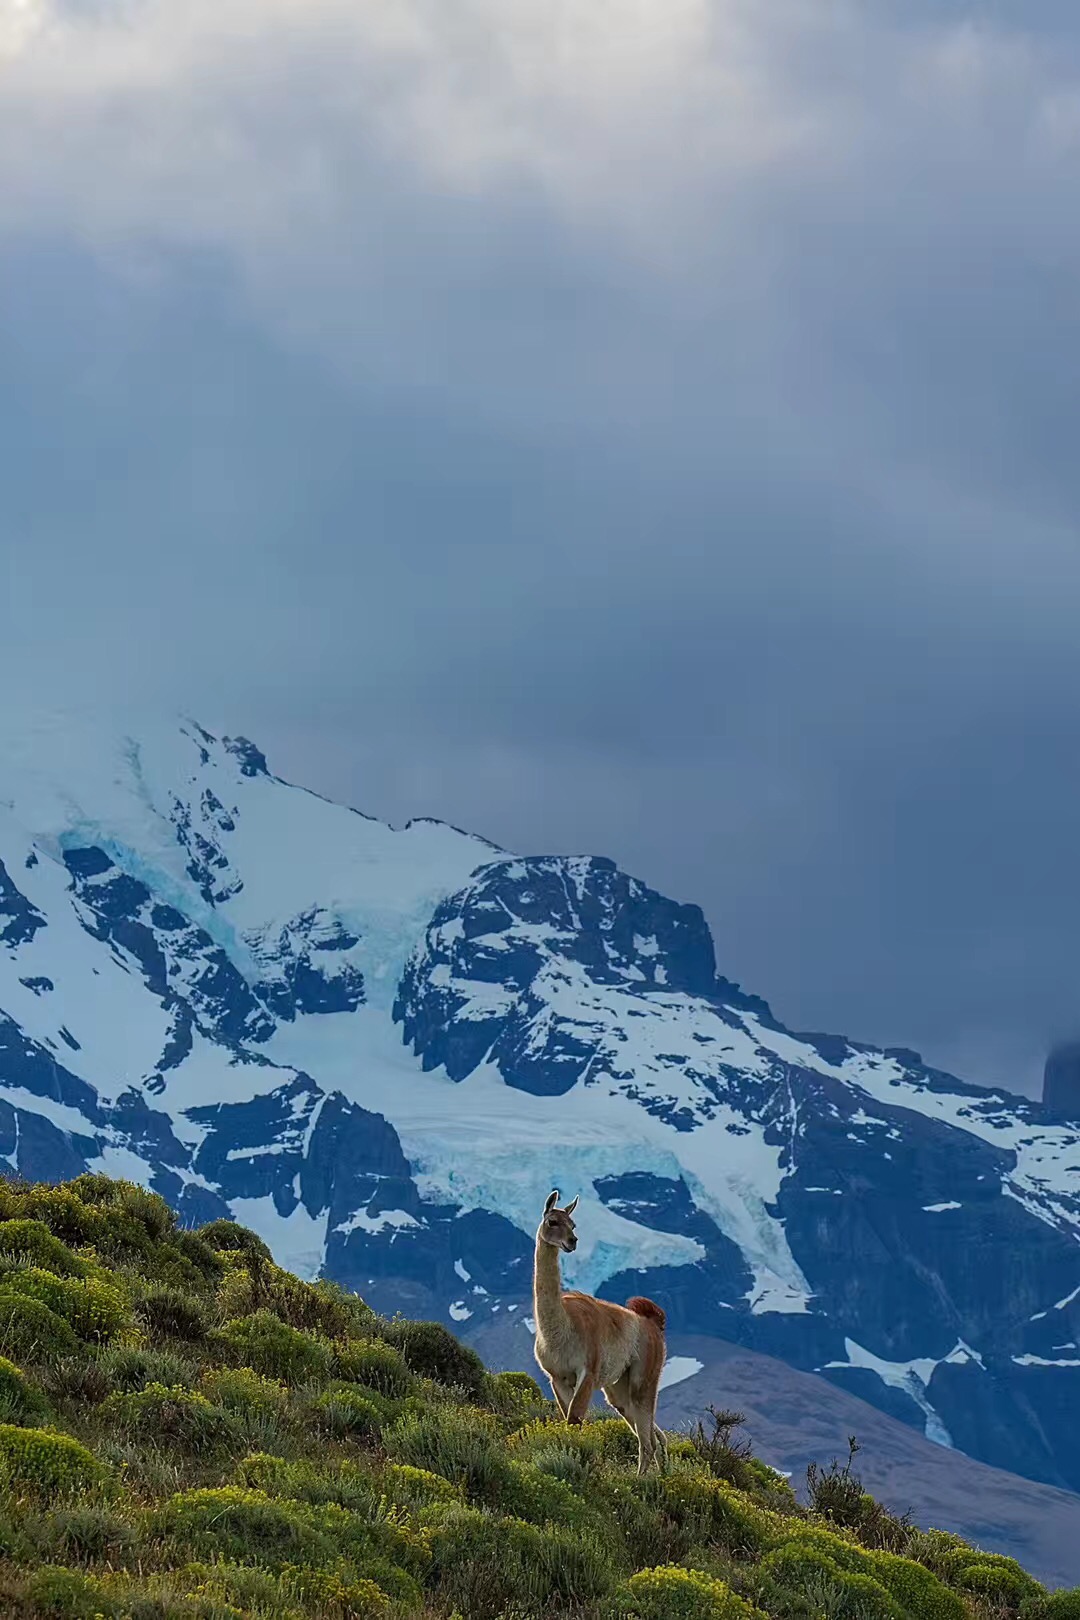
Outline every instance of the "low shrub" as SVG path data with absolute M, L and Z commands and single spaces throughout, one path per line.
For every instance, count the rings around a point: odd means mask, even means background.
M 79 1278 L 61 1277 L 36 1265 L 4 1274 L 0 1282 L 0 1321 L 4 1314 L 3 1295 L 17 1294 L 39 1301 L 67 1322 L 79 1339 L 89 1343 L 108 1342 L 133 1325 L 128 1301 L 119 1289 L 95 1277 Z
M 132 1393 L 146 1389 L 151 1383 L 171 1388 L 191 1388 L 195 1381 L 195 1370 L 190 1362 L 172 1352 L 128 1346 L 113 1346 L 100 1351 L 96 1359 L 96 1364 L 108 1381 L 112 1391 L 123 1393 Z
M 67 1245 L 53 1235 L 42 1221 L 32 1219 L 15 1219 L 0 1222 L 0 1256 L 13 1257 L 23 1264 L 35 1265 L 60 1276 L 84 1276 L 88 1268 L 86 1262 L 75 1256 Z
M 41 1392 L 29 1383 L 21 1370 L 6 1358 L 0 1356 L 0 1422 L 11 1424 L 33 1424 L 44 1419 L 48 1413 L 48 1404 Z
M 210 1327 L 209 1317 L 205 1308 L 197 1298 L 175 1287 L 159 1287 L 150 1290 L 138 1304 L 138 1315 L 151 1333 L 193 1342 L 205 1339 Z
M 962 1599 L 929 1570 L 914 1560 L 882 1551 L 870 1554 L 871 1572 L 892 1594 L 914 1620 L 967 1620 L 968 1609 Z
M 40 1533 L 41 1547 L 49 1561 L 63 1561 L 81 1564 L 126 1557 L 136 1543 L 137 1535 L 132 1525 L 109 1507 L 92 1504 L 79 1504 L 53 1511 L 43 1523 Z
M 206 1283 L 213 1285 L 219 1282 L 224 1272 L 225 1266 L 217 1250 L 196 1232 L 178 1227 L 171 1235 L 167 1249 L 181 1256 L 200 1273 Z
M 394 1320 L 383 1327 L 382 1336 L 391 1344 L 400 1350 L 406 1364 L 414 1372 L 449 1387 L 461 1389 L 474 1399 L 479 1399 L 483 1393 L 486 1373 L 482 1360 L 475 1352 L 463 1345 L 441 1323 Z
M 724 1582 L 702 1573 L 677 1566 L 663 1566 L 639 1571 L 620 1587 L 611 1606 L 612 1614 L 640 1620 L 764 1620 L 759 1611 L 739 1596 Z
M 101 1581 L 87 1574 L 57 1566 L 43 1566 L 31 1574 L 25 1584 L 26 1607 L 23 1613 L 45 1620 L 125 1620 L 132 1610 L 123 1608 L 120 1600 L 110 1595 Z
M 559 1524 L 583 1527 L 595 1522 L 595 1515 L 570 1485 L 539 1469 L 534 1462 L 515 1461 L 510 1464 L 509 1477 L 497 1505 L 504 1511 L 518 1518 L 534 1524 Z
M 502 1443 L 497 1424 L 489 1415 L 464 1407 L 438 1406 L 408 1414 L 383 1432 L 383 1444 L 391 1458 L 428 1470 L 462 1486 L 470 1498 L 495 1504 L 508 1489 L 512 1478 L 511 1461 Z
M 1020 1610 L 1024 1620 L 1080 1620 L 1080 1587 L 1068 1589 L 1061 1589 L 1026 1601 Z
M 74 1493 L 102 1484 L 107 1472 L 87 1448 L 70 1437 L 48 1430 L 0 1424 L 0 1464 L 4 1464 L 13 1487 L 46 1499 L 59 1495 Z
M 379 1409 L 371 1399 L 366 1398 L 355 1389 L 345 1384 L 334 1384 L 310 1404 L 318 1430 L 334 1437 L 353 1437 L 359 1439 L 377 1439 L 380 1433 L 381 1418 Z
M 793 1542 L 769 1554 L 763 1561 L 762 1572 L 778 1587 L 802 1595 L 809 1595 L 814 1609 L 820 1608 L 838 1620 L 907 1620 L 904 1609 L 884 1586 L 872 1576 L 845 1568 L 815 1546 Z
M 289 1325 L 331 1339 L 344 1339 L 361 1332 L 376 1321 L 374 1313 L 355 1295 L 328 1281 L 307 1283 L 270 1263 L 261 1267 L 258 1278 L 259 1302 Z
M 402 1398 L 409 1394 L 416 1382 L 400 1351 L 380 1340 L 372 1340 L 352 1341 L 334 1346 L 332 1369 L 335 1378 L 363 1385 L 391 1399 Z
M 535 1380 L 523 1372 L 510 1371 L 496 1374 L 489 1374 L 485 1382 L 484 1399 L 495 1410 L 511 1419 L 522 1421 L 543 1410 L 547 1403 L 543 1394 Z
M 755 1558 L 767 1549 L 774 1531 L 769 1518 L 749 1497 L 721 1479 L 699 1468 L 676 1467 L 665 1475 L 649 1475 L 643 1483 L 643 1496 L 654 1503 L 681 1530 L 686 1549 L 700 1543 L 718 1545 L 734 1558 Z
M 19 1362 L 55 1359 L 75 1353 L 79 1341 L 69 1323 L 42 1301 L 27 1294 L 6 1289 L 0 1277 L 0 1349 Z
M 287 1387 L 281 1382 L 259 1374 L 246 1367 L 212 1369 L 203 1376 L 200 1387 L 204 1395 L 212 1402 L 235 1414 L 256 1415 L 269 1418 L 281 1417 L 288 1405 L 289 1393 Z
M 139 1392 L 112 1395 L 104 1404 L 103 1413 L 118 1433 L 130 1439 L 140 1439 L 155 1444 L 173 1445 L 200 1452 L 239 1450 L 244 1439 L 234 1417 L 222 1408 L 213 1404 L 203 1395 L 181 1387 L 170 1388 L 152 1383 Z
M 350 1461 L 337 1460 L 321 1468 L 306 1460 L 291 1460 L 263 1453 L 255 1453 L 243 1459 L 236 1470 L 237 1482 L 246 1487 L 260 1490 L 273 1497 L 319 1504 L 334 1503 L 367 1519 L 378 1517 L 381 1492 L 368 1472 Z
M 234 1222 L 224 1219 L 217 1219 L 196 1230 L 193 1235 L 214 1252 L 236 1252 L 241 1254 L 249 1261 L 273 1262 L 269 1247 L 255 1232 Z
M 41 1363 L 34 1372 L 47 1399 L 59 1407 L 69 1407 L 73 1404 L 82 1403 L 91 1406 L 100 1404 L 113 1390 L 113 1385 L 96 1360 L 88 1359 L 84 1352 Z
M 954 1578 L 954 1584 L 960 1589 L 1012 1609 L 1018 1609 L 1026 1599 L 1039 1596 L 1042 1588 L 1019 1567 L 1011 1568 L 1007 1564 L 980 1559 L 964 1566 Z
M 317 1564 L 333 1561 L 337 1552 L 333 1540 L 312 1523 L 310 1514 L 300 1503 L 277 1500 L 258 1490 L 233 1485 L 191 1490 L 177 1494 L 152 1517 L 153 1532 L 195 1552 L 242 1562 L 256 1561 L 271 1566 L 299 1562 Z
M 339 1613 L 346 1616 L 380 1617 L 389 1613 L 392 1601 L 400 1601 L 395 1594 L 388 1593 L 376 1579 L 345 1570 L 318 1570 L 287 1567 L 282 1573 L 280 1587 L 301 1606 L 304 1615 L 317 1611 Z M 413 1601 L 402 1606 L 408 1608 L 419 1602 L 419 1588 L 409 1580 L 409 1594 Z M 408 1579 L 401 1570 L 394 1570 L 395 1575 Z
M 389 1502 L 411 1509 L 419 1509 L 436 1502 L 463 1501 L 462 1489 L 440 1475 L 415 1465 L 397 1463 L 386 1465 L 377 1481 Z
M 77 1246 L 92 1242 L 99 1222 L 98 1212 L 73 1191 L 71 1185 L 63 1186 L 36 1184 L 13 1189 L 0 1208 L 9 1218 L 37 1220 L 66 1244 Z
M 329 1374 L 331 1358 L 329 1348 L 310 1334 L 289 1326 L 269 1311 L 262 1310 L 249 1316 L 231 1320 L 212 1336 L 235 1362 L 249 1367 L 262 1375 L 292 1385 L 308 1381 L 325 1379 Z
M 912 1542 L 912 1553 L 949 1585 L 984 1597 L 1000 1606 L 1015 1608 L 1027 1600 L 1044 1596 L 1044 1589 L 1012 1558 L 983 1551 L 967 1544 L 957 1536 L 938 1531 L 916 1533 Z
M 86 1173 L 67 1183 L 67 1187 L 84 1205 L 122 1214 L 143 1228 L 149 1238 L 160 1241 L 173 1233 L 177 1225 L 176 1214 L 161 1196 L 133 1182 L 103 1174 Z
M 553 1525 L 543 1530 L 513 1518 L 498 1518 L 478 1509 L 452 1505 L 440 1505 L 426 1510 L 432 1549 L 431 1581 L 436 1585 L 442 1601 L 475 1620 L 494 1620 L 507 1611 L 545 1614 L 557 1608 L 596 1601 L 611 1589 L 614 1578 L 609 1556 L 595 1540 Z

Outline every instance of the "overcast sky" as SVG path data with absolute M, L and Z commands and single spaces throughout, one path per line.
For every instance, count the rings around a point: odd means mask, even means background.
M 1080 1027 L 1080 11 L 1062 0 L 106 0 L 0 0 L 0 678 L 4 702 L 142 699 L 257 738 L 279 772 L 391 819 L 434 813 L 522 851 L 599 851 L 710 916 L 722 971 L 761 992 L 790 1024 L 914 1046 L 971 1078 L 1033 1088 L 1048 1041 Z

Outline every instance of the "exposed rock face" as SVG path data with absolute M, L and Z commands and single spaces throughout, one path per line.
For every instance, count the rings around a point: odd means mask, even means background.
M 926 1067 L 917 1054 L 787 1031 L 763 1002 L 719 975 L 701 910 L 668 900 L 604 859 L 518 858 L 430 820 L 397 831 L 275 779 L 255 745 L 190 727 L 113 744 L 69 736 L 6 752 L 0 795 L 0 1172 L 57 1180 L 90 1168 L 138 1178 L 162 1192 L 192 1225 L 227 1212 L 259 1230 L 284 1265 L 360 1288 L 379 1308 L 439 1317 L 472 1333 L 505 1322 L 526 1341 L 533 1228 L 548 1189 L 581 1194 L 581 1246 L 566 1267 L 567 1283 L 617 1299 L 644 1292 L 662 1299 L 675 1333 L 720 1338 L 817 1374 L 939 1443 L 1058 1486 L 1080 1487 L 1080 1047 L 1053 1055 L 1044 1107 L 966 1084 Z

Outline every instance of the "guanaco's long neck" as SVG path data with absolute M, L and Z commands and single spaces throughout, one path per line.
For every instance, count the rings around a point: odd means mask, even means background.
M 539 1335 L 550 1340 L 565 1332 L 569 1320 L 562 1302 L 562 1288 L 558 1248 L 537 1237 L 534 1267 L 534 1317 Z

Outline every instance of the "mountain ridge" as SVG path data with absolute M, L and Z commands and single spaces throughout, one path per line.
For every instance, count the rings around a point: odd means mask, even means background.
M 0 1168 L 44 1180 L 100 1169 L 153 1186 L 193 1225 L 229 1215 L 260 1232 L 284 1265 L 358 1288 L 379 1308 L 434 1316 L 467 1331 L 504 1314 L 526 1319 L 535 1214 L 551 1184 L 582 1191 L 586 1235 L 568 1280 L 602 1294 L 660 1293 L 677 1331 L 733 1340 L 830 1379 L 943 1444 L 1058 1487 L 1080 1487 L 1080 1127 L 1025 1099 L 952 1079 L 904 1049 L 787 1031 L 766 1002 L 718 974 L 712 937 L 699 908 L 670 901 L 604 857 L 520 857 L 428 817 L 397 829 L 275 777 L 257 745 L 188 723 L 117 738 L 60 722 L 20 733 L 0 778 Z

